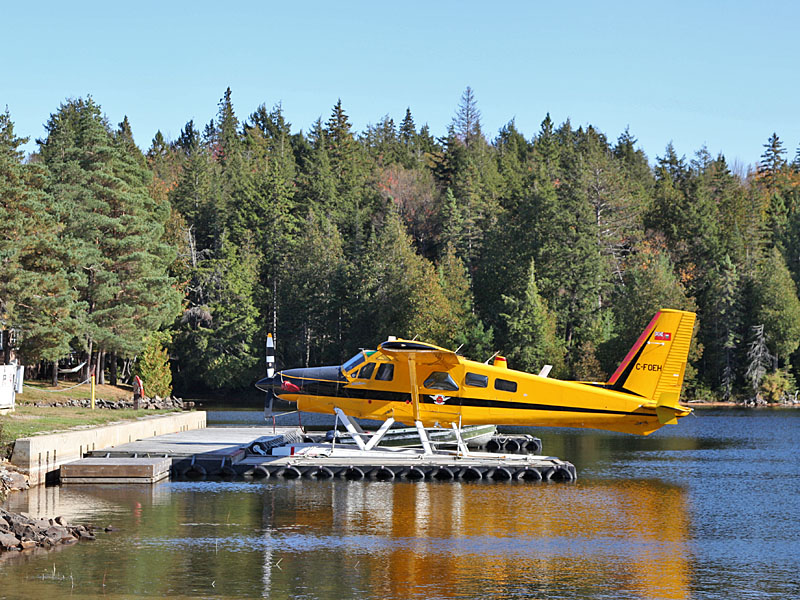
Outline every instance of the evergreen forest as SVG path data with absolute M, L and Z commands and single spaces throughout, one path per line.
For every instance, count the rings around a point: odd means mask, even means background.
M 78 366 L 81 378 L 93 370 L 101 382 L 129 381 L 137 372 L 164 390 L 186 395 L 249 390 L 263 374 L 266 333 L 274 331 L 279 367 L 334 364 L 393 335 L 432 342 L 481 361 L 500 351 L 514 369 L 537 371 L 547 362 L 556 377 L 583 380 L 606 380 L 659 307 L 693 310 L 699 314 L 683 398 L 761 403 L 794 400 L 800 366 L 800 151 L 792 157 L 776 133 L 767 137 L 759 163 L 750 169 L 735 168 L 702 147 L 688 160 L 668 145 L 662 155 L 649 160 L 628 130 L 613 141 L 591 125 L 555 124 L 547 114 L 536 132 L 520 132 L 512 120 L 495 134 L 483 131 L 476 95 L 467 87 L 447 131 L 434 133 L 408 110 L 355 132 L 341 100 L 306 131 L 293 129 L 280 106 L 258 106 L 248 115 L 235 112 L 230 88 L 223 93 L 215 118 L 207 124 L 187 122 L 174 141 L 157 132 L 146 152 L 136 146 L 127 117 L 114 127 L 92 97 L 67 100 L 48 118 L 36 151 L 26 157 L 9 111 L 0 114 L 0 318 L 3 362 L 21 360 L 30 375 L 57 382 L 60 367 Z

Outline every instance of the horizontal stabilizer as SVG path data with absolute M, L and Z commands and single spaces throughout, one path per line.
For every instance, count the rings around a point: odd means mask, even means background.
M 667 424 L 677 424 L 677 419 L 690 413 L 691 409 L 684 407 L 679 404 L 679 392 L 662 392 L 657 403 L 656 411 L 659 421 L 662 425 Z

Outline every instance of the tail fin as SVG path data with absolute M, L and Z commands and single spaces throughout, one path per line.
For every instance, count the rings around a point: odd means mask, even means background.
M 685 371 L 696 315 L 690 312 L 662 308 L 655 316 L 609 380 L 608 385 L 615 390 L 640 396 L 657 403 L 657 412 L 661 423 L 675 422 L 677 413 L 688 413 L 686 409 L 680 407 L 678 403 L 684 378 Z

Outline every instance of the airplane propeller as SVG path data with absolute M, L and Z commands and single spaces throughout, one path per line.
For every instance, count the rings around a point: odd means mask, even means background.
M 267 378 L 271 379 L 274 378 L 275 372 L 275 357 L 274 340 L 272 334 L 268 332 L 266 343 L 266 364 Z M 267 397 L 269 401 L 268 412 L 264 414 L 273 414 L 273 405 L 275 396 L 271 386 L 267 392 Z

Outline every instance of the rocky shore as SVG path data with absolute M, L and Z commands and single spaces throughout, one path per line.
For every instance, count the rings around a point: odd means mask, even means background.
M 9 463 L 4 461 L 0 461 L 0 501 L 3 501 L 9 492 L 21 491 L 29 489 L 29 484 L 26 476 L 18 471 L 14 466 Z
M 156 396 L 152 398 L 144 398 L 139 401 L 139 409 L 154 410 L 182 410 L 189 409 L 194 407 L 194 402 L 186 402 L 182 399 L 178 397 L 173 397 L 163 398 Z M 71 399 L 67 400 L 58 400 L 47 402 L 40 401 L 33 403 L 33 406 L 40 407 L 80 407 L 87 408 L 91 407 L 91 403 L 90 399 Z M 134 409 L 134 402 L 130 400 L 111 401 L 102 399 L 96 399 L 95 404 L 97 408 L 110 409 Z
M 95 540 L 93 528 L 89 526 L 68 524 L 61 516 L 54 519 L 39 518 L 35 519 L 22 514 L 13 513 L 0 508 L 0 551 L 20 551 L 38 547 L 49 548 L 62 544 L 71 544 L 81 540 Z

